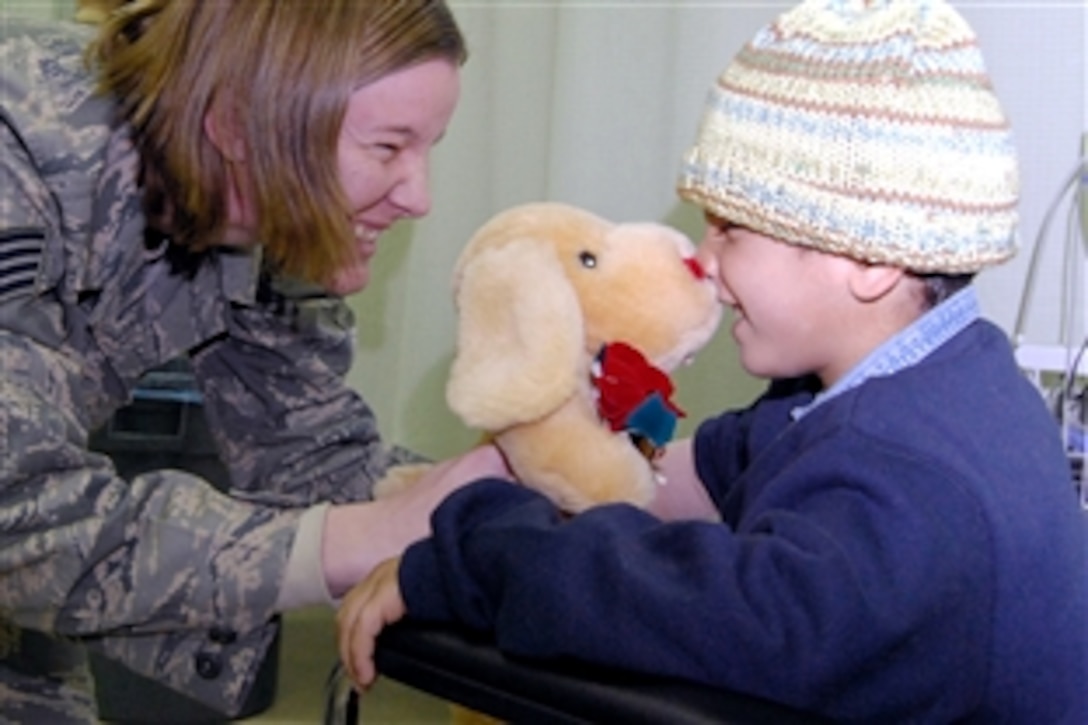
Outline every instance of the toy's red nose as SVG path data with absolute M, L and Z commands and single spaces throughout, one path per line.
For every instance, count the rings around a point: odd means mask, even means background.
M 704 279 L 708 276 L 705 269 L 701 264 L 696 257 L 685 258 L 684 262 L 692 273 L 697 279 Z

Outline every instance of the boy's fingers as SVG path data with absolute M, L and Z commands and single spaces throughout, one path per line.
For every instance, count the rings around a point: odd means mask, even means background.
M 400 619 L 406 611 L 397 582 L 398 560 L 394 559 L 379 565 L 369 577 L 350 591 L 344 600 L 337 614 L 339 653 L 348 675 L 361 688 L 368 689 L 378 677 L 373 659 L 377 636 L 386 625 Z
M 368 618 L 373 616 L 366 606 L 372 599 L 359 596 L 344 604 L 338 614 L 339 634 L 339 654 L 348 674 L 354 683 L 365 688 L 373 681 L 372 660 L 374 647 L 375 627 L 368 625 Z

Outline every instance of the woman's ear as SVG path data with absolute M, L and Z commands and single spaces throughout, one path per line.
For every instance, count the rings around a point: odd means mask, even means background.
M 855 262 L 853 271 L 849 276 L 850 293 L 861 302 L 871 302 L 881 299 L 894 289 L 902 281 L 906 274 L 904 269 L 890 265 Z
M 228 112 L 223 109 L 220 103 L 213 103 L 204 116 L 203 123 L 204 131 L 212 143 L 228 162 L 243 162 L 246 157 L 246 151 L 239 125 L 232 111 Z

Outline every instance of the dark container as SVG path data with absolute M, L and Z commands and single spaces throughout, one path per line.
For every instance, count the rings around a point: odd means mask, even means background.
M 185 470 L 200 476 L 225 492 L 229 487 L 229 474 L 219 459 L 203 414 L 202 399 L 186 359 L 179 359 L 146 374 L 135 390 L 130 404 L 118 410 L 106 425 L 90 436 L 90 449 L 110 455 L 120 477 L 127 480 L 144 472 L 166 468 Z M 210 724 L 230 722 L 224 714 L 95 653 L 90 653 L 90 664 L 94 677 L 100 720 L 133 725 L 171 723 Z M 277 633 L 238 718 L 251 717 L 267 709 L 275 699 L 278 668 L 280 637 Z

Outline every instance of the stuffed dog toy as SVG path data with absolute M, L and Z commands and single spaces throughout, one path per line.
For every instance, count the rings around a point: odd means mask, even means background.
M 673 403 L 669 373 L 708 343 L 722 314 L 714 286 L 697 262 L 691 240 L 674 229 L 656 223 L 613 223 L 577 207 L 556 203 L 532 203 L 499 213 L 478 230 L 461 254 L 454 271 L 454 298 L 459 317 L 456 353 L 447 387 L 447 403 L 466 425 L 481 430 L 500 448 L 517 479 L 549 496 L 564 511 L 577 512 L 600 503 L 622 501 L 642 506 L 653 498 L 656 481 L 653 460 L 672 436 L 680 409 Z

